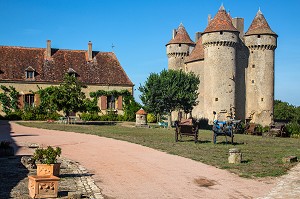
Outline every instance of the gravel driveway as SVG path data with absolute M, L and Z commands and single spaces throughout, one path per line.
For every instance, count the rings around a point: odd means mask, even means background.
M 26 146 L 32 143 L 38 143 L 44 146 L 60 146 L 62 149 L 62 156 L 77 161 L 82 165 L 89 170 L 98 186 L 102 189 L 102 193 L 109 198 L 152 198 L 180 198 L 184 199 L 203 198 L 254 198 L 266 195 L 274 185 L 274 181 L 266 182 L 262 182 L 255 180 L 241 178 L 224 170 L 185 158 L 174 155 L 167 154 L 150 148 L 127 142 L 91 135 L 68 132 L 29 128 L 11 122 L 9 123 L 0 125 L 0 139 L 12 139 L 18 148 L 17 155 L 24 155 L 33 153 Z

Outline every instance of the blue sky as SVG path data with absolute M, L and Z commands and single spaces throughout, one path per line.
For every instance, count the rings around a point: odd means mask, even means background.
M 232 17 L 243 17 L 245 21 L 245 32 L 248 29 L 259 7 L 273 30 L 279 35 L 275 61 L 275 99 L 286 101 L 294 105 L 300 106 L 300 56 L 298 47 L 300 46 L 300 36 L 299 13 L 300 1 L 296 0 L 283 1 L 259 0 L 184 0 L 101 0 L 53 0 L 49 1 L 35 0 L 0 0 L 0 45 L 10 46 L 45 47 L 47 38 L 52 40 L 52 48 L 86 50 L 88 41 L 93 41 L 93 50 L 100 51 L 112 51 L 112 46 L 122 66 L 135 85 L 135 98 L 139 101 L 137 88 L 144 83 L 151 72 L 158 72 L 167 67 L 167 59 L 165 45 L 172 37 L 172 29 L 177 28 L 181 21 L 193 40 L 196 31 L 203 31 L 207 25 L 207 14 L 215 15 L 222 3 Z

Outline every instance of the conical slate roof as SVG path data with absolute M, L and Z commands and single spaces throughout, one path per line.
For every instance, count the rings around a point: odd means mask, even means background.
M 176 32 L 177 32 L 175 36 L 172 40 L 169 41 L 167 45 L 172 44 L 194 44 L 194 43 L 190 38 L 190 37 L 187 32 L 182 23 L 181 23 L 178 28 Z
M 197 42 L 196 41 L 196 45 L 195 47 L 189 56 L 187 57 L 186 61 L 187 62 L 185 63 L 199 60 L 203 60 L 204 58 L 204 48 L 202 44 L 202 38 L 201 36 Z
M 204 32 L 205 33 L 221 31 L 233 31 L 238 32 L 238 30 L 233 26 L 231 18 L 226 11 L 223 5 L 222 5 L 219 10 L 217 14 L 215 16 L 209 23 L 207 27 Z
M 264 16 L 260 10 L 260 8 L 257 13 L 248 30 L 245 35 L 247 36 L 250 35 L 267 34 L 272 35 L 276 35 L 277 37 L 277 34 L 271 30 L 271 29 Z

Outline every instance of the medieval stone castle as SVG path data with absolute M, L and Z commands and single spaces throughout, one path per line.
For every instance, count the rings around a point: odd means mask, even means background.
M 219 120 L 228 117 L 245 120 L 264 125 L 270 125 L 273 121 L 274 87 L 274 52 L 277 46 L 277 39 L 278 35 L 272 31 L 261 11 L 258 11 L 247 32 L 244 34 L 244 18 L 232 18 L 222 5 L 213 19 L 208 16 L 208 25 L 204 31 L 196 33 L 195 43 L 191 40 L 187 32 L 181 23 L 177 30 L 173 30 L 173 38 L 166 44 L 168 59 L 168 69 L 181 70 L 188 72 L 193 72 L 199 76 L 200 80 L 198 101 L 198 105 L 193 110 L 192 115 L 198 118 L 206 118 L 211 122 L 214 118 L 213 111 L 218 112 Z

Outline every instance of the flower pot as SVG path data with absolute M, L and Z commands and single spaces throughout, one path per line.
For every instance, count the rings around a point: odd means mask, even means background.
M 29 196 L 33 198 L 57 198 L 58 192 L 58 184 L 59 178 L 55 176 L 28 176 L 29 181 L 28 186 L 29 192 Z
M 54 176 L 59 176 L 60 171 L 60 167 L 61 163 L 56 163 L 54 164 L 36 164 L 37 166 L 37 176 L 49 176 L 53 175 Z

